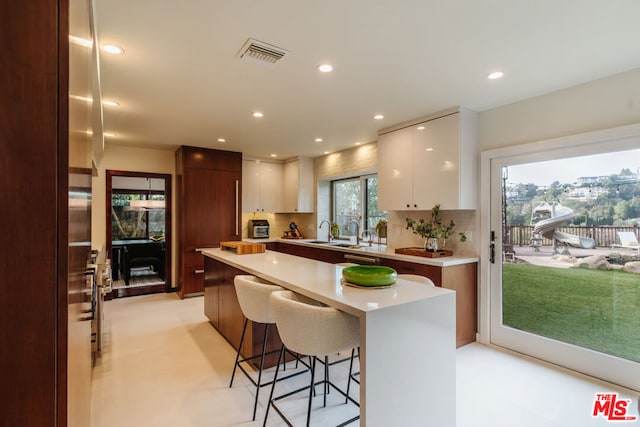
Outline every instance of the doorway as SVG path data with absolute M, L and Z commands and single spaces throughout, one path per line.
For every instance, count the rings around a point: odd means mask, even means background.
M 112 298 L 167 292 L 171 291 L 171 243 L 172 239 L 171 226 L 171 175 L 140 172 L 106 170 L 106 249 L 112 263 Z
M 488 322 L 489 342 L 634 389 L 640 384 L 640 342 L 636 333 L 640 325 L 640 275 L 623 271 L 623 264 L 637 260 L 637 251 L 616 248 L 618 232 L 638 232 L 638 216 L 628 208 L 640 200 L 640 136 L 636 131 L 620 128 L 604 138 L 591 134 L 492 151 L 483 154 L 483 168 L 489 171 L 489 180 L 483 182 L 483 188 L 490 196 L 487 207 L 489 251 L 486 258 L 488 262 Z

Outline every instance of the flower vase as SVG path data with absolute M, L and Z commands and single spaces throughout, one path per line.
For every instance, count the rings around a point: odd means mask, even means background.
M 436 252 L 438 249 L 438 240 L 439 239 L 430 237 L 425 239 L 425 251 L 430 252 Z

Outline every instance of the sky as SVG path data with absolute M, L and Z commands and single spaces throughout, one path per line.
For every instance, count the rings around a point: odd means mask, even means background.
M 563 183 L 575 183 L 578 177 L 593 176 L 607 176 L 613 174 L 619 174 L 623 168 L 627 168 L 636 173 L 640 173 L 640 149 L 563 159 L 509 166 L 508 171 L 508 182 L 512 184 L 523 183 L 521 184 L 533 183 L 539 186 L 547 186 L 556 181 Z

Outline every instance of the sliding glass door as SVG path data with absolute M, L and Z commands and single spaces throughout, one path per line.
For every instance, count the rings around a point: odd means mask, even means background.
M 490 338 L 493 343 L 634 389 L 640 388 L 640 270 L 640 249 L 627 239 L 640 237 L 640 151 L 637 143 L 620 142 L 613 144 L 589 144 L 492 157 L 490 169 L 490 205 L 494 255 L 490 268 Z

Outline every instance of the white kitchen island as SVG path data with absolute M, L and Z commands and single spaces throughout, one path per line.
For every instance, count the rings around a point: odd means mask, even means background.
M 341 284 L 342 267 L 332 264 L 272 251 L 258 254 L 239 255 L 218 249 L 206 249 L 201 252 L 206 256 L 235 268 L 254 275 L 356 316 L 360 319 L 361 372 L 360 399 L 360 425 L 365 426 L 425 426 L 454 427 L 456 423 L 455 357 L 456 341 L 455 314 L 455 292 L 445 289 L 427 286 L 399 279 L 394 287 L 383 289 L 360 289 Z

